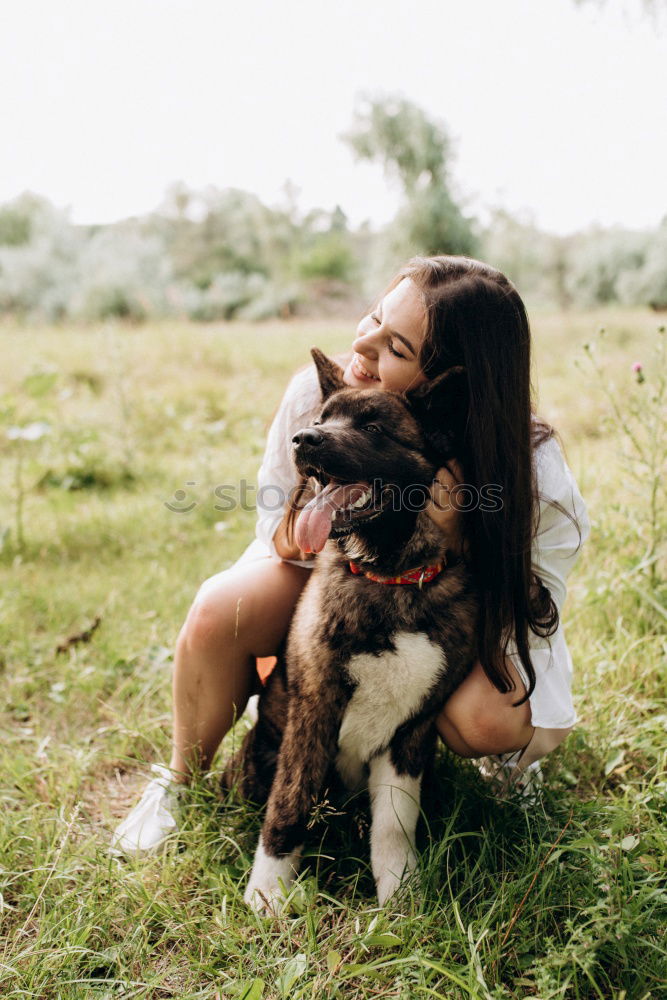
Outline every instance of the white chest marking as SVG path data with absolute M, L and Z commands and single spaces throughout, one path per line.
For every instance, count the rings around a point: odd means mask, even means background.
M 351 678 L 357 686 L 345 712 L 339 735 L 339 752 L 337 766 L 344 780 L 352 787 L 359 782 L 359 767 L 386 746 L 399 726 L 416 712 L 445 664 L 445 656 L 441 647 L 431 641 L 425 634 L 401 632 L 394 636 L 395 651 L 379 655 L 361 654 L 353 657 L 346 666 Z

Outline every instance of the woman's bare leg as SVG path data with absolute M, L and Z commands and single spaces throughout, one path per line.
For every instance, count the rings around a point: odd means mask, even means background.
M 481 665 L 478 661 L 466 679 L 447 701 L 437 721 L 438 731 L 445 744 L 459 756 L 473 758 L 491 754 L 500 754 L 522 749 L 528 745 L 534 733 L 529 702 L 525 702 L 519 706 L 513 705 L 525 694 L 526 689 L 513 664 L 508 662 L 508 669 L 515 682 L 515 690 L 504 694 L 498 691 L 486 676 Z
M 298 598 L 309 577 L 310 570 L 266 557 L 254 560 L 232 568 L 205 582 L 194 602 L 177 641 L 173 682 L 173 752 L 170 767 L 186 781 L 192 767 L 208 768 L 222 739 L 237 717 L 243 712 L 254 682 L 256 657 L 274 654 L 286 633 Z

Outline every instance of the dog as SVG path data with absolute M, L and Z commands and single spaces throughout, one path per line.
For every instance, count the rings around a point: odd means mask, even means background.
M 420 806 L 421 778 L 435 751 L 437 716 L 447 698 L 466 677 L 475 660 L 478 602 L 472 578 L 464 559 L 451 556 L 445 535 L 424 510 L 436 471 L 450 457 L 464 462 L 464 431 L 467 408 L 467 378 L 463 368 L 452 369 L 408 394 L 346 387 L 339 367 L 316 348 L 312 350 L 324 403 L 318 419 L 293 437 L 293 456 L 300 474 L 316 479 L 322 490 L 302 510 L 296 523 L 296 541 L 302 549 L 321 553 L 296 608 L 284 652 L 260 699 L 257 720 L 224 778 L 257 802 L 269 801 L 244 900 L 258 912 L 279 913 L 297 872 L 308 820 L 332 765 L 348 789 L 355 790 L 367 783 L 371 802 L 371 863 L 380 905 L 388 902 L 416 867 L 415 835 Z

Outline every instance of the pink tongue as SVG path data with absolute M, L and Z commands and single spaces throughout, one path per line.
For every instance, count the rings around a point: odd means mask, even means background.
M 305 552 L 321 552 L 330 534 L 333 517 L 337 510 L 357 501 L 368 488 L 366 484 L 342 484 L 331 483 L 304 507 L 296 522 L 295 538 L 300 549 Z

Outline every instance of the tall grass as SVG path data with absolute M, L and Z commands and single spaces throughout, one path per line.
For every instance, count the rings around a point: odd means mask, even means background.
M 535 316 L 540 412 L 557 425 L 591 514 L 592 534 L 571 581 L 564 619 L 575 666 L 576 704 L 581 720 L 571 738 L 545 762 L 547 785 L 542 807 L 524 812 L 516 801 L 496 801 L 472 765 L 443 754 L 423 812 L 420 879 L 394 908 L 377 909 L 369 870 L 368 813 L 362 796 L 344 810 L 321 808 L 288 917 L 267 923 L 248 912 L 240 899 L 259 827 L 260 815 L 239 801 L 219 802 L 215 772 L 199 778 L 187 803 L 184 830 L 163 857 L 122 864 L 106 856 L 110 830 L 139 794 L 150 762 L 168 757 L 171 646 L 200 580 L 234 561 L 254 533 L 251 510 L 216 511 L 216 486 L 254 480 L 268 423 L 291 372 L 303 362 L 312 343 L 332 352 L 348 345 L 351 329 L 330 324 L 104 326 L 70 330 L 2 328 L 4 383 L 0 405 L 5 429 L 43 425 L 40 435 L 0 437 L 1 632 L 0 993 L 4 998 L 175 997 L 289 997 L 604 998 L 639 1000 L 664 996 L 666 903 L 665 624 L 664 508 L 656 507 L 655 558 L 646 562 L 651 528 L 649 480 L 630 476 L 627 438 L 602 387 L 609 385 L 622 415 L 648 413 L 659 374 L 651 361 L 656 323 L 648 312 Z M 602 325 L 607 333 L 594 351 L 601 377 L 589 367 L 583 346 Z M 642 361 L 645 382 L 638 384 L 632 363 Z

